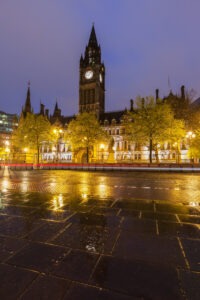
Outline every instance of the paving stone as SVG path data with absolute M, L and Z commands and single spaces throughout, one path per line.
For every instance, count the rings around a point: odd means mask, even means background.
M 44 208 L 40 209 L 38 209 L 34 211 L 31 215 L 32 218 L 39 219 L 49 220 L 56 221 L 64 221 L 68 219 L 72 214 L 70 211 L 60 210 L 52 210 Z
M 181 222 L 190 223 L 196 224 L 200 224 L 200 216 L 196 216 L 184 215 L 178 215 L 179 218 Z
M 186 267 L 184 258 L 178 243 L 177 239 L 173 238 L 165 238 L 145 235 L 145 236 L 140 235 L 136 235 L 130 232 L 125 231 L 121 231 L 120 236 L 114 248 L 113 255 L 120 257 L 126 258 L 130 260 L 134 260 L 138 259 L 162 264 L 181 266 Z
M 186 298 L 189 300 L 199 300 L 200 296 L 200 273 L 196 273 L 184 270 L 180 270 L 180 275 L 181 285 L 186 294 Z
M 121 219 L 122 218 L 114 215 L 98 214 L 97 214 L 90 212 L 88 213 L 77 213 L 67 220 L 70 222 L 79 224 L 82 226 L 86 225 L 93 226 L 115 227 L 119 226 Z
M 115 202 L 114 207 L 125 209 L 140 210 L 154 211 L 154 205 L 153 201 L 139 201 L 141 200 L 134 201 L 128 200 L 130 201 L 124 200 Z
M 1 208 L 1 213 L 5 213 L 4 214 L 12 216 L 12 215 L 21 216 L 27 216 L 34 212 L 35 210 L 36 209 L 24 206 L 5 205 L 4 205 L 2 209 Z
M 135 234 L 151 234 L 155 235 L 156 233 L 156 221 L 152 220 L 140 219 L 136 219 L 129 217 L 124 217 L 124 219 L 121 225 L 121 228 L 124 230 L 135 232 Z
M 110 207 L 112 205 L 113 201 L 109 200 L 109 198 L 107 198 L 107 197 L 103 199 L 104 198 L 99 198 L 99 196 L 95 198 L 89 198 L 86 203 L 85 205 L 89 206 L 102 207 Z
M 199 257 L 200 241 L 198 225 L 200 213 L 199 207 L 192 207 L 188 205 L 188 201 L 196 201 L 199 197 L 199 175 L 175 174 L 121 172 L 100 173 L 72 171 L 22 171 L 13 173 L 14 179 L 9 178 L 11 190 L 1 194 L 0 219 L 0 268 L 0 299 L 38 299 L 93 300 L 176 299 L 192 300 L 199 296 L 200 255 Z M 191 189 L 189 183 L 187 194 L 181 182 L 187 183 L 190 176 L 195 180 L 195 191 Z M 180 240 L 191 270 L 186 269 L 184 257 L 177 241 Z M 99 182 L 105 179 L 106 193 L 99 194 Z M 183 190 L 174 193 L 174 180 L 177 180 Z M 27 185 L 27 192 L 22 191 L 24 181 Z M 87 186 L 87 200 L 82 194 Z M 97 183 L 95 178 L 100 179 Z
M 200 238 L 200 231 L 197 227 L 197 226 L 191 224 L 187 224 L 168 222 L 164 222 L 158 221 L 158 227 L 160 236 L 161 235 L 170 236 L 174 236 L 190 238 Z
M 0 246 L 1 244 L 0 251 L 0 261 L 4 261 L 11 256 L 15 254 L 15 252 L 22 248 L 26 245 L 28 244 L 28 242 L 24 240 L 20 239 L 13 238 L 7 237 L 0 237 Z
M 52 238 L 60 232 L 60 230 L 64 229 L 66 226 L 66 224 L 62 222 L 56 222 L 48 221 L 44 221 L 44 223 L 40 228 L 35 230 L 30 233 L 27 237 L 29 240 L 41 242 L 45 242 L 52 239 Z
M 185 253 L 190 265 L 190 268 L 195 271 L 200 271 L 200 240 L 185 239 L 181 239 L 181 240 Z
M 2 264 L 0 264 L 0 279 L 1 277 L 0 284 L 0 299 L 5 300 L 12 300 L 17 299 L 32 282 L 38 275 L 39 274 L 30 270 L 26 270 L 18 268 L 17 268 L 13 266 Z
M 131 296 L 136 297 L 141 297 L 141 299 L 156 299 L 161 300 L 178 299 L 183 299 L 181 293 L 179 289 L 179 285 L 177 273 L 174 268 L 150 264 L 145 263 L 141 261 L 133 261 L 122 259 L 115 257 L 102 257 L 95 271 L 91 280 L 91 284 L 97 284 L 98 286 L 106 288 L 123 293 L 126 293 Z
M 21 300 L 34 300 L 38 299 L 47 300 L 62 300 L 67 291 L 69 287 L 70 283 L 69 281 L 51 276 L 40 275 L 37 278 L 26 291 L 20 299 Z
M 23 218 L 25 217 L 11 217 L 1 224 L 0 229 L 0 235 L 14 237 L 23 237 L 27 235 L 32 231 L 37 228 L 38 228 L 43 224 L 42 221 L 38 220 L 34 220 L 29 217 Z
M 91 213 L 98 214 L 102 214 L 107 216 L 108 215 L 114 216 L 118 214 L 119 210 L 118 208 L 106 207 L 95 207 L 97 206 L 93 207 L 91 210 Z
M 81 282 L 87 282 L 95 265 L 97 260 L 99 257 L 99 255 L 92 253 L 85 252 L 77 250 L 72 250 L 55 268 L 53 272 L 53 274 L 69 279 L 74 280 Z
M 8 220 L 9 216 L 1 214 L 0 215 L 0 224 L 3 223 Z M 0 211 L 1 213 L 1 209 Z
M 198 210 L 195 208 L 190 207 L 185 205 L 180 204 L 174 205 L 176 204 L 156 203 L 156 211 L 161 212 L 169 213 L 182 214 L 198 214 Z
M 116 240 L 117 236 L 119 232 L 119 229 L 111 228 L 100 226 L 88 226 L 82 225 L 74 224 L 68 228 L 58 236 L 54 241 L 50 241 L 55 244 L 73 248 L 86 250 L 91 252 L 104 253 L 110 253 Z
M 30 243 L 15 255 L 7 261 L 7 263 L 33 270 L 43 272 L 47 272 L 49 271 L 57 265 L 67 254 L 68 253 L 68 249 L 51 245 L 36 243 L 31 242 L 33 243 Z
M 90 286 L 76 283 L 73 283 L 63 300 L 111 300 L 139 300 L 139 298 L 133 297 L 107 290 L 100 288 Z
M 142 218 L 144 218 L 156 220 L 161 220 L 173 222 L 177 222 L 177 219 L 175 215 L 173 214 L 171 214 L 152 212 L 143 211 L 142 214 Z
M 139 210 L 125 209 L 120 209 L 120 211 L 119 216 L 130 217 L 135 218 L 139 218 L 140 212 Z

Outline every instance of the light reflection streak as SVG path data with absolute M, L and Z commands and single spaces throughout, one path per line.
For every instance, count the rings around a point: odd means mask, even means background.
M 107 185 L 100 183 L 98 186 L 98 193 L 100 198 L 106 198 L 104 197 L 108 196 L 108 189 Z
M 2 201 L 1 194 L 0 195 L 0 209 L 3 209 L 4 206 Z
M 2 192 L 7 192 L 7 191 L 9 187 L 10 182 L 9 181 L 8 179 L 4 179 L 2 182 Z
M 21 185 L 21 191 L 23 192 L 27 192 L 28 190 L 28 186 L 27 182 L 22 182 Z
M 57 195 L 59 196 L 54 196 L 54 197 L 52 201 L 53 206 L 53 210 L 57 210 L 62 208 L 64 206 L 63 199 L 63 195 L 61 194 Z

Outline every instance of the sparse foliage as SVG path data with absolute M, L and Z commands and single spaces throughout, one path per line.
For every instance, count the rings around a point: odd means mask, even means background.
M 33 151 L 37 156 L 37 163 L 39 163 L 40 146 L 42 142 L 49 140 L 51 137 L 51 126 L 49 121 L 45 116 L 41 115 L 32 114 L 28 113 L 26 117 L 21 119 L 19 123 L 19 125 L 17 129 L 13 134 L 13 141 L 15 146 L 18 150 L 22 150 L 25 147 L 27 147 Z
M 96 117 L 93 113 L 89 113 L 85 112 L 76 117 L 76 119 L 71 121 L 68 126 L 66 133 L 66 138 L 70 143 L 72 145 L 73 149 L 85 148 L 87 151 L 87 162 L 89 162 L 89 150 L 93 148 L 93 147 L 96 143 L 101 141 L 107 139 L 107 136 L 105 132 L 101 127 Z
M 129 120 L 133 120 L 126 123 L 126 131 L 129 137 L 134 141 L 138 142 L 142 144 L 148 144 L 149 152 L 149 159 L 152 164 L 152 152 L 154 149 L 157 154 L 158 145 L 163 142 L 169 139 L 178 139 L 179 135 L 182 136 L 182 128 L 183 124 L 181 120 L 179 123 L 177 119 L 175 122 L 172 111 L 169 105 L 165 103 L 158 99 L 157 101 L 152 97 L 147 97 L 144 99 L 138 97 L 137 102 L 137 110 L 133 112 L 129 112 Z M 177 131 L 179 127 L 180 131 Z

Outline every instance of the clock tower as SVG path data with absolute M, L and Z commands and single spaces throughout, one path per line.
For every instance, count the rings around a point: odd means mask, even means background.
M 88 44 L 86 47 L 84 57 L 81 54 L 80 63 L 80 68 L 79 91 L 79 113 L 86 112 L 94 112 L 98 118 L 101 113 L 104 113 L 105 107 L 105 69 L 104 65 L 101 61 L 101 49 L 99 44 L 98 46 L 95 30 L 93 24 Z

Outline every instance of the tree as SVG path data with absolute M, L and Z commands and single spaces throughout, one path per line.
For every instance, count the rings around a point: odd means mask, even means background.
M 14 132 L 13 137 L 14 145 L 19 149 L 26 147 L 30 148 L 36 155 L 37 157 L 37 163 L 39 163 L 40 147 L 42 142 L 46 141 L 50 139 L 51 139 L 51 125 L 49 121 L 46 116 L 28 113 L 27 113 L 26 117 L 20 119 L 19 125 L 16 131 Z
M 191 159 L 199 159 L 200 157 L 200 110 L 198 107 L 194 107 L 191 111 L 191 117 L 190 121 L 188 125 L 188 131 L 187 136 L 189 147 L 189 153 L 188 153 Z M 188 134 L 189 133 L 191 134 Z
M 107 139 L 107 135 L 103 129 L 101 128 L 99 123 L 96 117 L 93 113 L 89 113 L 85 112 L 76 116 L 76 119 L 72 120 L 69 124 L 65 135 L 65 139 L 67 139 L 74 149 L 86 148 L 86 159 L 88 163 L 89 161 L 90 157 L 90 151 L 94 146 L 96 143 L 101 141 Z
M 185 123 L 184 121 L 180 119 L 175 119 L 172 115 L 171 121 L 168 128 L 166 130 L 163 135 L 163 141 L 165 142 L 167 141 L 170 145 L 170 149 L 174 148 L 176 149 L 177 161 L 179 164 L 180 160 L 180 150 L 181 140 L 182 142 L 185 136 L 186 136 Z
M 127 135 L 133 140 L 139 143 L 145 144 L 148 143 L 149 149 L 149 160 L 152 164 L 152 153 L 155 149 L 156 156 L 158 160 L 158 145 L 166 140 L 169 136 L 168 130 L 172 125 L 174 121 L 174 117 L 171 109 L 169 105 L 165 103 L 158 99 L 155 101 L 153 97 L 148 97 L 144 98 L 138 97 L 137 100 L 137 110 L 128 113 L 128 120 L 125 125 Z

